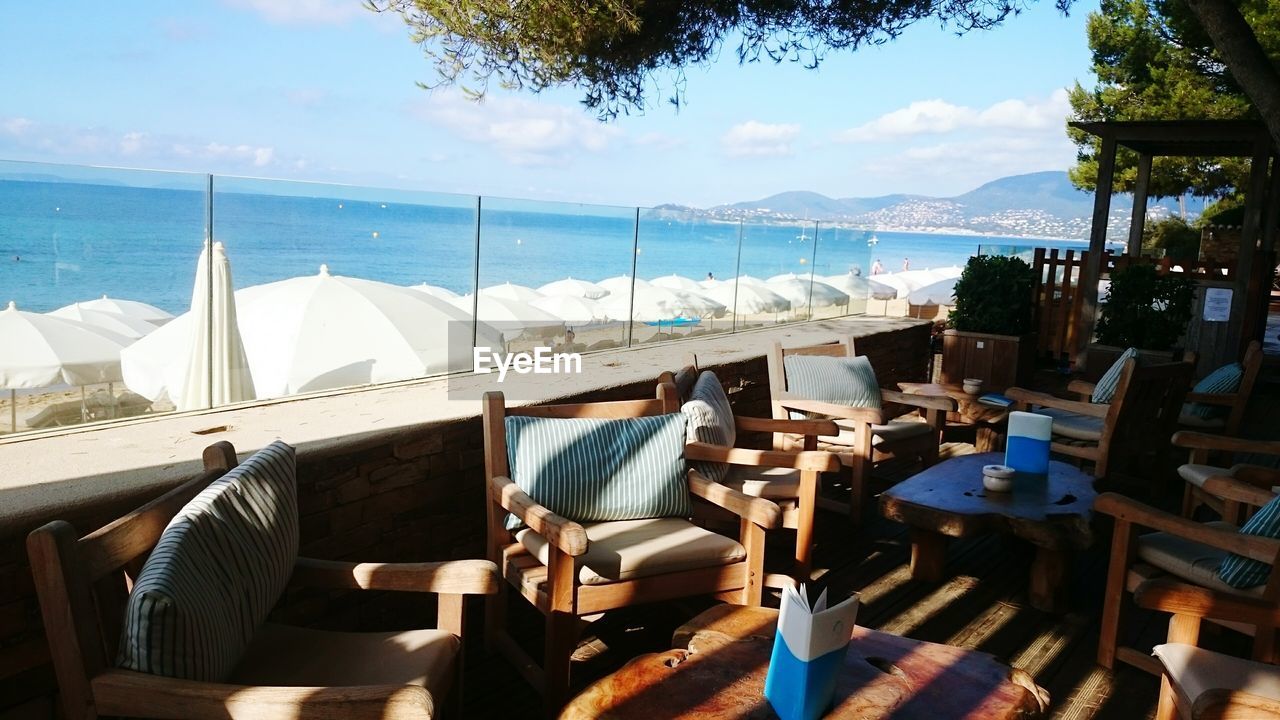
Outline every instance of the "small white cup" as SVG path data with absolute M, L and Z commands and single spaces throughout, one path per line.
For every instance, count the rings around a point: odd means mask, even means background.
M 965 393 L 972 395 L 978 395 L 981 391 L 983 381 L 979 378 L 965 378 L 962 382 L 962 388 Z
M 993 492 L 1009 492 L 1013 489 L 1015 473 L 1013 468 L 1003 465 L 987 465 L 982 468 L 983 476 L 983 485 L 986 490 Z

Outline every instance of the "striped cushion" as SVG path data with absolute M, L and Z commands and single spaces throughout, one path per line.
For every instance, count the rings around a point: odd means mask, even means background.
M 1111 402 L 1116 391 L 1126 360 L 1138 357 L 1138 352 L 1136 348 L 1130 347 L 1123 351 L 1119 357 L 1097 382 L 1091 396 L 1091 402 L 1103 404 Z
M 728 398 L 717 376 L 712 371 L 704 371 L 700 375 L 690 393 L 690 398 L 682 407 L 682 412 L 687 419 L 687 441 L 733 447 L 736 441 L 736 431 L 734 418 Z M 729 470 L 729 464 L 703 461 L 691 461 L 691 465 L 707 478 L 717 482 L 721 481 Z
M 880 408 L 881 395 L 874 369 L 865 356 L 843 357 L 790 355 L 783 360 L 788 392 L 798 398 L 832 403 L 848 407 L 867 408 Z M 803 414 L 792 413 L 793 418 L 802 418 Z
M 1199 381 L 1191 392 L 1209 394 L 1225 394 L 1237 392 L 1244 373 L 1243 366 L 1237 362 L 1220 367 Z M 1189 403 L 1183 407 L 1183 414 L 1204 420 L 1212 420 L 1221 418 L 1228 413 L 1229 408 L 1201 403 Z
M 138 577 L 128 602 L 118 661 L 122 668 L 163 676 L 204 681 L 221 681 L 229 675 L 286 585 L 295 563 L 298 545 L 298 523 L 294 448 L 277 440 L 205 488 L 176 514 L 162 533 Z
M 672 414 L 624 419 L 509 417 L 505 418 L 508 458 L 513 481 L 536 501 L 557 514 L 578 522 L 625 520 L 691 516 L 692 510 L 685 473 L 684 446 L 686 435 L 684 414 Z M 509 529 L 519 525 L 508 517 Z
M 1224 559 L 1219 569 L 1219 576 L 1224 583 L 1239 589 L 1247 589 L 1261 585 L 1267 581 L 1271 568 L 1267 563 L 1243 557 L 1233 553 Z M 1280 495 L 1263 507 L 1240 528 L 1239 533 L 1272 538 L 1280 538 Z

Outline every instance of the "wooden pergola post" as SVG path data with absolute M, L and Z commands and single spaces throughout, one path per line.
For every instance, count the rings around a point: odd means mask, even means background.
M 1088 258 L 1081 271 L 1079 291 L 1081 300 L 1081 310 L 1077 328 L 1077 351 L 1075 359 L 1077 367 L 1083 367 L 1088 342 L 1092 337 L 1098 302 L 1098 287 L 1104 255 L 1113 186 L 1113 179 L 1117 145 L 1114 137 L 1105 135 L 1102 139 L 1098 162 L 1098 166 Z
M 1152 155 L 1147 153 L 1140 153 L 1134 192 L 1134 202 L 1128 239 L 1127 254 L 1134 257 L 1141 255 L 1143 234 L 1145 228 L 1152 161 Z
M 1256 309 L 1249 307 L 1248 288 L 1253 275 L 1255 255 L 1264 220 L 1264 209 L 1268 192 L 1267 184 L 1270 166 L 1271 146 L 1268 141 L 1257 139 L 1253 145 L 1248 188 L 1246 192 L 1245 210 L 1233 288 L 1231 314 L 1237 321 L 1229 324 L 1227 336 L 1228 346 L 1238 348 L 1247 340 L 1242 337 L 1243 321 Z

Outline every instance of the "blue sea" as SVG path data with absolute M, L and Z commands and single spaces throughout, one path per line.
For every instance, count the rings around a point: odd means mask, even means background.
M 962 264 L 983 245 L 1081 247 L 1077 242 L 893 232 L 809 222 L 803 224 L 719 223 L 645 210 L 377 190 L 311 185 L 305 195 L 286 182 L 277 193 L 270 182 L 214 183 L 212 215 L 213 237 L 226 245 L 236 288 L 316 273 L 322 263 L 333 273 L 407 285 L 426 282 L 460 292 L 509 281 L 533 287 L 568 276 L 593 280 L 632 273 L 645 279 L 675 273 L 698 279 L 743 274 L 766 277 L 786 272 L 836 274 L 858 269 L 867 274 L 877 258 L 888 272 L 900 270 L 908 257 L 912 270 Z M 0 179 L 0 302 L 16 301 L 21 309 L 41 312 L 103 295 L 145 301 L 177 314 L 188 308 L 196 262 L 206 234 L 207 196 L 197 185 L 177 188 Z

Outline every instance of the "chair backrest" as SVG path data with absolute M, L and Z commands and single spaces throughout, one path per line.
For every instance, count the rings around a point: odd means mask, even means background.
M 787 393 L 787 386 L 785 370 L 785 358 L 793 355 L 839 357 L 851 357 L 856 356 L 855 339 L 851 336 L 843 340 L 815 345 L 784 349 L 778 341 L 773 343 L 767 356 L 770 394 L 773 405 L 774 418 L 785 418 L 790 416 L 778 403 Z
M 1237 436 L 1247 410 L 1247 406 L 1262 365 L 1263 355 L 1261 343 L 1255 340 L 1250 342 L 1246 349 L 1241 361 L 1243 372 L 1239 386 L 1235 394 L 1234 402 L 1230 409 L 1224 429 L 1226 435 Z
M 69 522 L 54 521 L 32 531 L 27 540 L 28 553 L 62 701 L 69 717 L 88 717 L 93 705 L 91 679 L 114 665 L 129 593 L 133 581 L 170 520 L 195 496 L 238 464 L 234 447 L 225 441 L 208 446 L 203 453 L 204 470 L 200 475 L 122 517 L 82 537 Z
M 1174 362 L 1139 366 L 1136 359 L 1130 358 L 1126 362 L 1113 399 L 1108 410 L 1099 444 L 1104 457 L 1098 462 L 1097 475 L 1104 476 L 1118 458 L 1135 458 L 1148 451 L 1164 452 L 1168 447 L 1194 373 L 1194 364 L 1186 362 Z

